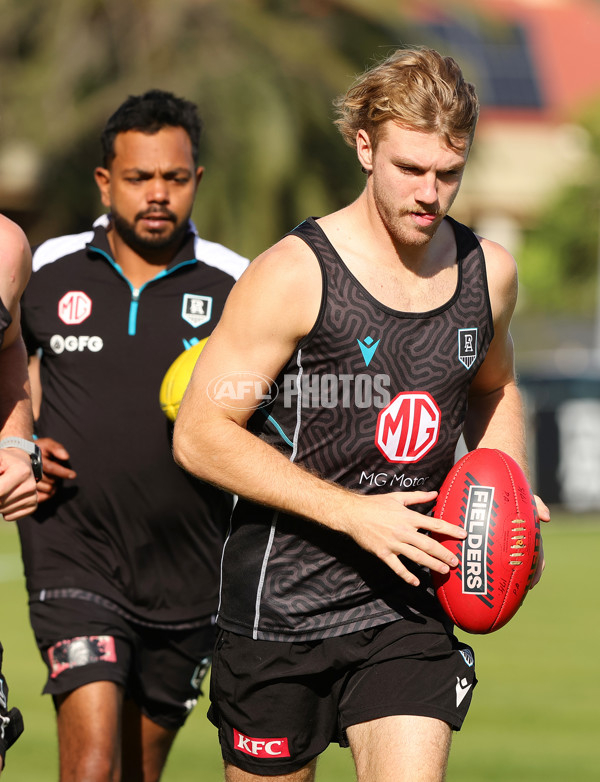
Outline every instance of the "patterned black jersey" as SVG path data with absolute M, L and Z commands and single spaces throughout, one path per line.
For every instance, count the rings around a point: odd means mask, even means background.
M 248 262 L 223 246 L 203 240 L 191 231 L 171 265 L 139 289 L 133 288 L 111 256 L 104 220 L 100 220 L 93 231 L 50 239 L 34 251 L 33 274 L 22 301 L 22 330 L 30 353 L 41 352 L 42 407 L 37 427 L 38 435 L 52 438 L 65 445 L 77 478 L 64 482 L 55 498 L 40 505 L 34 516 L 19 522 L 27 585 L 31 596 L 72 595 L 87 591 L 111 600 L 135 616 L 151 622 L 204 621 L 216 612 L 221 550 L 231 511 L 232 497 L 193 478 L 174 463 L 171 447 L 172 427 L 159 406 L 159 388 L 167 368 L 188 346 L 209 335 L 219 318 L 229 291 Z
M 321 267 L 323 282 L 322 303 L 317 321 L 273 384 L 269 400 L 253 414 L 248 427 L 267 442 L 288 453 L 290 459 L 322 477 L 364 494 L 397 491 L 438 490 L 451 466 L 465 418 L 469 385 L 487 353 L 493 331 L 483 252 L 475 234 L 449 217 L 457 245 L 458 281 L 454 294 L 445 305 L 425 313 L 402 313 L 382 305 L 355 279 L 313 218 L 291 232 L 312 247 Z M 265 640 L 311 640 L 345 634 L 392 621 L 409 613 L 441 614 L 425 572 L 420 574 L 422 587 L 415 589 L 397 577 L 390 568 L 344 535 L 302 518 L 286 515 L 241 499 L 235 507 L 225 551 L 218 622 L 223 628 Z M 425 514 L 432 508 L 413 506 Z

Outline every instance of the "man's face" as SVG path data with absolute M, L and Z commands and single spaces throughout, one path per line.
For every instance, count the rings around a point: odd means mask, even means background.
M 382 130 L 376 149 L 372 148 L 367 134 L 360 130 L 358 136 L 358 153 L 363 167 L 371 173 L 369 184 L 378 213 L 394 241 L 405 246 L 422 246 L 432 238 L 458 193 L 469 149 L 467 144 L 459 151 L 448 146 L 442 137 L 434 133 L 429 133 L 408 129 L 388 120 Z
M 110 210 L 115 230 L 122 240 L 141 255 L 167 250 L 176 252 L 186 231 L 197 188 L 203 169 L 195 167 L 190 138 L 182 127 L 164 127 L 155 133 L 149 134 L 137 131 L 127 131 L 116 136 L 114 147 L 115 155 L 108 169 L 98 168 L 95 173 L 103 204 Z

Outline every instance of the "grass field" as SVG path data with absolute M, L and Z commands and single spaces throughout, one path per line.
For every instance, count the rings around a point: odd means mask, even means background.
M 600 555 L 600 517 L 570 517 L 555 511 L 552 524 L 544 529 L 547 568 L 543 581 L 528 597 L 521 610 L 508 626 L 489 636 L 465 636 L 476 649 L 479 686 L 463 730 L 455 736 L 447 782 L 597 782 L 600 778 L 600 615 L 593 583 Z M 5 648 L 4 669 L 11 687 L 10 703 L 22 708 L 27 730 L 9 754 L 3 782 L 51 782 L 57 779 L 57 758 L 53 710 L 48 696 L 40 696 L 45 674 L 28 623 L 17 536 L 15 527 L 5 523 L 0 526 L 0 582 L 1 586 L 0 637 Z M 215 729 L 206 721 L 204 704 L 199 705 L 178 737 L 163 778 L 164 782 L 220 782 L 222 775 Z M 348 782 L 355 779 L 349 752 L 332 746 L 320 760 L 319 782 Z

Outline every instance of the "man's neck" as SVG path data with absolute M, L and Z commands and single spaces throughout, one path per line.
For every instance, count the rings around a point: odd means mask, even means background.
M 346 265 L 363 286 L 380 302 L 395 310 L 418 312 L 428 311 L 444 304 L 453 294 L 457 282 L 456 246 L 452 229 L 449 224 L 443 223 L 431 240 L 420 246 L 399 245 L 394 242 L 381 221 L 373 218 L 372 212 L 365 208 L 364 200 L 359 199 L 352 204 L 320 221 L 325 232 Z
M 175 257 L 175 253 L 171 247 L 147 252 L 142 256 L 122 239 L 111 225 L 107 230 L 107 236 L 113 257 L 124 275 L 134 288 L 138 288 L 157 276 L 160 272 L 165 270 Z
M 363 193 L 356 201 L 323 220 L 324 225 L 332 227 L 331 238 L 336 247 L 335 232 L 339 237 L 338 242 L 349 249 L 353 248 L 357 254 L 368 260 L 369 264 L 375 262 L 382 272 L 386 267 L 397 269 L 399 264 L 412 274 L 428 274 L 432 265 L 437 266 L 436 259 L 440 253 L 445 255 L 445 251 L 441 248 L 445 243 L 444 239 L 447 235 L 447 226 L 440 225 L 440 229 L 429 239 L 421 244 L 404 244 L 394 239 L 386 227 L 373 202 Z

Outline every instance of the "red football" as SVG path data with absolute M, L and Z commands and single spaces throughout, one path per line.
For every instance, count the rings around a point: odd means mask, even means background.
M 519 609 L 530 587 L 536 568 L 540 546 L 539 520 L 533 495 L 525 475 L 514 459 L 500 450 L 481 448 L 468 453 L 455 464 L 440 489 L 433 516 L 467 529 L 468 537 L 462 541 L 435 535 L 437 539 L 458 557 L 459 565 L 444 576 L 432 571 L 435 592 L 443 608 L 456 625 L 467 632 L 481 634 L 493 632 L 507 623 Z

